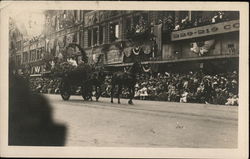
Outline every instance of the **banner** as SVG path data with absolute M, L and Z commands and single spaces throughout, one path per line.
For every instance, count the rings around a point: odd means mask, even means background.
M 187 29 L 179 31 L 172 32 L 171 36 L 171 40 L 174 41 L 187 39 L 199 37 L 211 35 L 220 34 L 229 32 L 238 31 L 240 26 L 239 21 L 240 20 L 232 20 L 234 21 L 230 21 L 214 24 L 198 27 Z

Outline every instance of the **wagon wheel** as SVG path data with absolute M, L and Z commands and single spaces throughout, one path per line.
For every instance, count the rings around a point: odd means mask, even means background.
M 65 100 L 69 100 L 70 96 L 70 95 L 69 91 L 62 91 L 61 94 L 62 99 Z
M 91 93 L 92 90 L 88 87 L 86 87 L 82 86 L 82 90 L 81 93 L 82 91 L 82 96 L 84 100 L 90 100 L 92 97 L 92 91 Z
M 65 84 L 67 83 L 63 81 L 61 84 L 60 92 L 62 93 L 60 93 L 63 100 L 69 100 L 71 94 L 70 93 L 70 88 L 68 84 Z

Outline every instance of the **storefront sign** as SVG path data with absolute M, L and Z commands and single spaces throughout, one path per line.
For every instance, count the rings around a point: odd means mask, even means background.
M 35 73 L 40 73 L 41 67 L 40 66 L 36 66 L 34 67 Z
M 234 20 L 232 21 L 224 22 L 216 24 L 207 25 L 205 26 L 188 29 L 179 31 L 172 32 L 171 37 L 171 39 L 172 41 L 181 40 L 193 38 L 205 36 L 218 34 L 225 33 L 229 32 L 238 31 L 240 26 L 239 21 L 240 20 Z
M 120 54 L 119 50 L 111 50 L 106 54 L 108 55 L 107 59 L 107 63 L 109 64 L 116 63 L 121 63 L 123 58 L 122 54 Z

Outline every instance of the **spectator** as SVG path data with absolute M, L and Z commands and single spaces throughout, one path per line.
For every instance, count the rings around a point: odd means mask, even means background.
M 189 94 L 187 89 L 185 89 L 185 90 L 182 94 L 180 99 L 180 103 L 187 103 L 188 94 Z
M 139 91 L 139 95 L 141 100 L 143 100 L 147 99 L 148 95 L 146 84 L 145 83 L 141 85 L 143 86 Z

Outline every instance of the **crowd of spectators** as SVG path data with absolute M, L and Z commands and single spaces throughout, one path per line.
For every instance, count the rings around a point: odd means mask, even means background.
M 195 103 L 200 103 L 226 105 L 238 105 L 238 75 L 236 71 L 232 72 L 213 75 L 206 75 L 200 72 L 195 73 L 191 72 L 186 74 L 174 73 L 159 73 L 155 76 L 147 74 L 143 74 L 138 77 L 137 83 L 135 87 L 135 98 L 143 100 L 155 100 L 162 101 L 179 102 L 188 103 L 186 102 Z M 111 86 L 110 85 L 111 77 L 108 75 L 105 81 L 105 85 L 106 90 L 104 91 L 103 96 L 109 97 L 110 93 Z M 130 93 L 125 89 L 124 89 L 122 95 L 126 99 Z
M 30 89 L 33 91 L 39 93 L 43 93 L 56 94 L 60 93 L 59 91 L 59 87 L 60 81 L 57 79 L 53 79 L 38 77 L 32 77 L 29 79 Z
M 236 71 L 232 72 L 224 73 L 213 75 L 206 75 L 202 72 L 176 73 L 170 73 L 166 72 L 153 75 L 146 73 L 138 75 L 137 80 L 135 87 L 135 99 L 147 100 L 166 101 L 172 102 L 193 103 L 200 103 L 226 105 L 238 105 L 238 75 Z M 52 79 L 37 77 L 35 78 L 30 78 L 30 88 L 34 91 L 41 93 L 54 93 L 56 94 L 60 93 L 59 86 L 60 81 L 56 79 Z M 103 86 L 102 91 L 102 97 L 110 97 L 111 87 L 111 76 L 106 76 Z M 121 97 L 128 98 L 129 94 L 128 90 L 124 87 Z M 76 87 L 76 94 L 80 94 L 80 89 Z
M 174 19 L 172 16 L 166 16 L 162 21 L 161 19 L 159 23 L 163 23 L 168 30 L 172 31 L 176 31 L 190 28 L 195 27 L 203 26 L 206 25 L 213 24 L 226 21 L 237 19 L 237 18 L 236 14 L 235 17 L 229 17 L 228 15 L 221 11 L 217 12 L 215 12 L 214 16 L 208 17 L 195 17 L 190 19 L 188 15 L 183 18 L 178 18 L 178 17 Z

